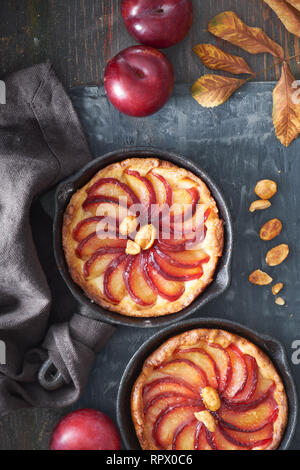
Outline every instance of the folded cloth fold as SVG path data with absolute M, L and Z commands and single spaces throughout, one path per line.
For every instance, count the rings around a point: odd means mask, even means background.
M 0 105 L 0 257 L 2 266 L 0 272 L 0 340 L 4 343 L 6 353 L 5 364 L 0 364 L 0 414 L 20 407 L 35 406 L 57 407 L 69 405 L 78 399 L 83 389 L 96 354 L 114 332 L 112 327 L 76 314 L 68 321 L 53 324 L 51 309 L 51 294 L 34 245 L 30 221 L 30 210 L 32 203 L 39 195 L 88 162 L 91 158 L 83 132 L 76 113 L 68 96 L 50 64 L 46 63 L 16 73 L 4 78 L 6 89 L 6 105 Z M 46 392 L 38 383 L 37 374 L 41 364 L 49 355 L 66 380 L 66 386 L 55 392 Z

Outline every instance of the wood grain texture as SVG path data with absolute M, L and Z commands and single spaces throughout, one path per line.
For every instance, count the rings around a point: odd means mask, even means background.
M 127 46 L 134 44 L 134 40 L 127 33 L 120 14 L 120 0 L 0 0 L 0 50 L 1 64 L 0 75 L 49 59 L 53 63 L 58 74 L 66 87 L 82 84 L 102 84 L 103 73 L 108 59 Z M 177 82 L 193 82 L 207 70 L 192 51 L 194 45 L 207 42 L 217 45 L 230 53 L 244 57 L 255 73 L 274 63 L 273 57 L 265 55 L 252 56 L 236 47 L 215 38 L 208 33 L 206 26 L 209 20 L 218 13 L 225 10 L 234 10 L 248 25 L 262 27 L 270 37 L 282 44 L 287 54 L 291 55 L 300 54 L 300 40 L 286 31 L 276 16 L 262 0 L 194 0 L 195 12 L 195 20 L 191 31 L 183 42 L 166 52 L 174 64 Z M 63 411 L 47 410 L 23 410 L 0 417 L 0 449 L 47 449 L 51 432 Z M 98 406 L 98 384 L 94 383 L 92 374 L 85 396 L 89 398 L 80 405 Z M 259 79 L 270 80 L 278 79 L 281 71 L 277 67 L 265 72 Z M 300 59 L 292 61 L 291 68 L 296 77 L 300 79 Z M 101 405 L 105 411 L 105 399 L 101 400 Z M 114 350 L 110 349 L 109 358 L 113 357 Z M 117 389 L 118 384 L 114 384 L 114 394 Z M 118 356 L 113 358 L 118 364 Z M 126 334 L 123 329 L 120 334 Z
M 107 60 L 124 48 L 135 43 L 127 32 L 120 14 L 120 0 L 38 0 L 1 0 L 0 5 L 1 30 L 0 35 L 1 75 L 48 59 L 53 62 L 59 76 L 67 87 L 82 84 L 101 84 Z M 211 43 L 223 48 L 227 52 L 240 55 L 246 59 L 256 73 L 275 62 L 273 58 L 263 54 L 254 57 L 236 47 L 215 38 L 207 31 L 208 21 L 217 14 L 225 10 L 234 10 L 248 25 L 262 27 L 270 37 L 282 44 L 287 54 L 292 55 L 300 54 L 300 40 L 287 32 L 272 10 L 261 0 L 194 0 L 195 20 L 192 29 L 184 41 L 166 52 L 174 64 L 177 82 L 194 82 L 206 69 L 192 52 L 192 47 L 200 43 Z M 273 80 L 279 77 L 279 67 L 265 72 L 260 79 Z M 291 64 L 292 72 L 300 77 L 300 58 L 293 60 Z

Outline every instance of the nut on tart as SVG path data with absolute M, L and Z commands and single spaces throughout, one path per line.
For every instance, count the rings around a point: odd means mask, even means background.
M 141 447 L 145 450 L 272 450 L 278 447 L 283 436 L 287 422 L 288 410 L 287 400 L 283 383 L 269 358 L 256 346 L 246 339 L 223 330 L 213 329 L 198 329 L 185 332 L 168 340 L 152 353 L 145 362 L 132 390 L 131 401 L 131 410 L 132 418 Z
M 131 317 L 156 317 L 178 312 L 192 303 L 213 280 L 215 271 L 223 250 L 224 236 L 223 222 L 220 218 L 216 203 L 206 185 L 201 179 L 190 172 L 171 163 L 155 158 L 132 158 L 110 165 L 101 170 L 82 188 L 73 195 L 64 215 L 63 232 L 62 236 L 65 256 L 71 277 L 83 290 L 90 299 L 105 308 Z

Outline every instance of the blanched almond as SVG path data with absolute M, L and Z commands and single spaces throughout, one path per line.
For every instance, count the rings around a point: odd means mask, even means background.
M 206 410 L 199 412 L 195 412 L 194 415 L 199 422 L 203 423 L 208 430 L 208 431 L 213 432 L 215 431 L 216 427 L 216 423 L 214 418 L 208 410 Z
M 283 288 L 283 283 L 278 283 L 276 284 L 272 287 L 272 291 L 273 295 L 277 295 Z
M 289 248 L 287 244 L 282 244 L 273 248 L 267 253 L 266 258 L 266 263 L 270 266 L 276 266 L 282 263 L 287 257 L 289 253 Z
M 128 216 L 124 218 L 119 227 L 119 229 L 120 233 L 124 236 L 128 236 L 130 234 L 135 231 L 138 225 L 138 221 L 137 217 L 133 216 Z
M 251 273 L 249 277 L 249 281 L 253 284 L 262 286 L 271 284 L 273 280 L 268 274 L 258 269 Z
M 285 301 L 283 298 L 279 297 L 275 300 L 275 302 L 276 304 L 282 306 L 284 306 L 286 302 Z
M 281 233 L 282 229 L 282 224 L 280 220 L 276 218 L 270 220 L 264 224 L 260 231 L 260 238 L 265 241 L 269 241 L 273 239 L 279 235 Z
M 221 404 L 220 398 L 218 392 L 213 388 L 209 386 L 202 388 L 202 396 L 203 402 L 206 408 L 211 411 L 214 412 L 218 410 L 220 408 Z
M 152 224 L 148 224 L 141 227 L 137 234 L 135 238 L 135 243 L 136 243 L 144 250 L 151 248 L 156 238 L 156 229 Z
M 266 179 L 265 180 L 261 180 L 257 183 L 254 191 L 259 198 L 266 200 L 271 198 L 276 194 L 277 190 L 277 185 L 274 181 Z
M 252 202 L 252 203 L 250 206 L 249 211 L 252 212 L 256 211 L 257 210 L 263 210 L 269 208 L 271 205 L 270 201 L 266 200 L 260 200 L 262 199 Z
M 133 241 L 132 240 L 128 240 L 127 242 L 126 251 L 125 249 L 126 254 L 131 255 L 136 255 L 140 253 L 141 249 L 141 247 Z

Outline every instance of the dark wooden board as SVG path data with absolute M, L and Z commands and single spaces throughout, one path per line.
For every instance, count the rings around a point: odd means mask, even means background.
M 0 56 L 1 60 L 0 75 L 49 59 L 53 63 L 58 74 L 67 87 L 82 84 L 94 83 L 102 84 L 104 69 L 108 59 L 127 46 L 134 44 L 134 40 L 128 34 L 120 14 L 120 0 L 0 0 Z M 184 41 L 166 52 L 175 66 L 177 83 L 191 83 L 203 73 L 204 68 L 198 59 L 192 54 L 192 46 L 201 42 L 217 42 L 206 30 L 207 22 L 216 14 L 225 10 L 235 10 L 249 25 L 262 27 L 274 39 L 281 43 L 289 56 L 300 54 L 300 40 L 287 32 L 274 13 L 260 0 L 194 0 L 195 12 L 195 20 L 191 31 Z M 228 51 L 239 54 L 248 59 L 254 71 L 258 72 L 274 63 L 274 59 L 266 55 L 251 56 L 247 53 L 227 44 L 223 47 Z M 259 79 L 273 80 L 277 77 L 280 69 L 276 68 L 265 72 Z M 300 74 L 300 59 L 292 61 L 293 73 Z
M 79 84 L 101 83 L 106 61 L 121 49 L 134 43 L 126 31 L 119 13 L 120 0 L 2 0 L 0 4 L 0 52 L 1 62 L 0 75 L 49 59 L 53 62 L 59 76 L 67 87 Z M 217 42 L 205 30 L 207 21 L 220 11 L 232 9 L 251 25 L 262 26 L 270 36 L 283 44 L 289 55 L 300 53 L 299 40 L 287 33 L 271 10 L 260 0 L 194 0 L 196 15 L 195 23 L 189 36 L 180 44 L 166 52 L 175 65 L 177 82 L 191 83 L 204 72 L 204 68 L 191 51 L 192 46 L 200 42 Z M 125 329 L 119 329 L 107 349 L 98 357 L 85 393 L 78 406 L 89 406 L 101 408 L 113 416 L 113 408 L 119 381 L 124 365 L 133 352 L 151 332 L 140 331 L 127 333 Z M 52 428 L 65 410 L 23 410 L 0 417 L 0 449 L 47 449 Z M 233 204 L 235 194 L 240 191 L 238 161 L 244 161 L 253 170 L 251 184 L 260 173 L 270 177 L 269 169 L 264 158 L 265 149 L 260 150 L 260 159 L 250 162 L 257 149 L 254 138 L 250 147 L 245 148 L 236 138 L 231 142 L 236 155 L 233 160 L 228 156 L 233 172 L 222 176 L 223 160 L 220 144 L 221 133 L 218 133 L 215 144 L 211 142 L 205 148 L 205 159 L 201 158 L 200 162 L 226 191 L 229 202 Z M 244 309 L 240 321 L 263 332 L 270 333 L 284 341 L 286 332 L 293 333 L 290 340 L 300 338 L 299 321 L 297 315 L 299 308 L 299 298 L 295 297 L 294 303 L 284 310 L 274 306 L 267 290 L 262 290 L 259 294 L 260 305 L 264 308 L 257 311 L 251 309 L 251 298 L 257 294 L 250 288 L 243 300 Z M 158 135 L 154 117 L 149 119 L 156 139 L 143 140 L 142 121 L 136 121 L 134 133 L 129 136 L 124 133 L 120 135 L 121 140 L 109 140 L 104 144 L 99 140 L 98 154 L 122 144 L 130 145 L 145 143 L 181 151 L 188 156 L 196 157 L 200 144 L 193 141 L 190 127 L 194 126 L 187 111 L 180 107 L 185 105 L 177 99 L 173 120 L 177 123 L 179 116 L 185 133 L 176 137 L 176 144 L 167 141 L 167 119 Z M 235 257 L 238 269 L 244 269 L 242 278 L 235 277 L 231 290 L 221 299 L 205 307 L 203 314 L 225 316 L 235 320 L 234 303 L 241 282 L 246 285 L 246 272 L 262 260 L 262 252 L 256 253 L 252 265 L 250 253 L 256 251 L 257 241 L 253 226 L 250 231 L 240 240 L 241 258 Z M 298 184 L 290 182 L 290 175 L 295 174 L 296 157 L 289 154 L 299 147 L 299 143 L 287 151 L 276 142 L 276 148 L 267 149 L 270 160 L 275 155 L 282 171 L 282 187 L 295 192 Z M 225 49 L 246 58 L 255 71 L 259 71 L 272 64 L 273 59 L 263 55 L 252 56 L 232 46 L 224 45 Z M 243 200 L 237 205 L 232 205 L 237 234 L 245 232 L 245 226 L 239 232 L 239 220 L 246 212 L 251 188 L 244 174 L 243 179 L 247 189 L 242 189 Z M 228 119 L 228 129 L 236 129 L 230 120 L 235 105 L 232 99 L 225 108 L 219 108 L 216 113 L 218 123 Z M 294 285 L 299 290 L 299 277 L 294 273 L 290 278 L 284 266 L 282 272 L 289 281 L 288 296 L 292 300 L 291 289 Z M 260 79 L 274 80 L 279 72 L 277 68 L 265 72 Z M 43 220 L 45 232 L 51 237 L 51 220 L 45 211 Z M 266 114 L 265 134 L 273 133 L 269 109 Z M 292 211 L 286 225 L 299 229 L 299 220 L 294 218 Z M 196 122 L 200 133 L 198 137 L 206 145 L 205 130 L 201 131 L 202 121 Z M 300 78 L 300 61 L 293 60 L 292 65 L 294 73 Z M 284 210 L 285 199 L 281 194 L 275 207 Z M 293 446 L 299 448 L 300 430 Z M 255 223 L 255 230 L 264 218 L 259 216 Z M 261 95 L 253 102 L 257 105 L 265 98 Z M 69 297 L 65 299 L 73 309 L 74 301 Z M 118 118 L 117 125 L 124 124 L 126 118 Z M 293 270 L 298 269 L 295 257 L 292 262 Z M 263 326 L 263 318 L 267 318 L 270 326 Z M 245 250 L 251 241 L 252 247 L 245 256 Z M 126 354 L 121 362 L 119 358 L 125 348 Z M 214 112 L 208 111 L 206 117 L 210 118 Z M 286 343 L 290 355 L 291 343 Z M 298 368 L 294 366 L 294 372 L 299 376 Z M 274 162 L 271 171 L 278 169 Z M 38 208 L 38 217 L 43 216 Z M 237 94 L 235 100 L 244 95 Z M 295 198 L 293 208 L 297 210 Z M 112 374 L 110 364 L 114 365 Z M 257 132 L 261 129 L 258 123 Z

